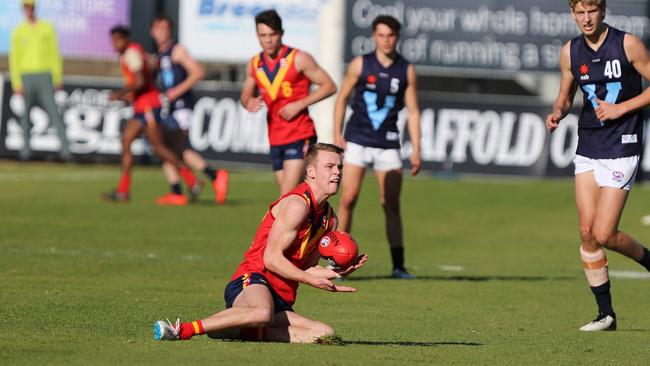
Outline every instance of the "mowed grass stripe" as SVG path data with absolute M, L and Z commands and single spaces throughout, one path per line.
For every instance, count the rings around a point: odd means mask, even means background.
M 187 364 L 191 363 L 357 365 L 396 364 L 577 364 L 594 363 L 643 364 L 650 326 L 648 280 L 612 278 L 614 304 L 619 317 L 619 332 L 584 335 L 576 330 L 595 315 L 595 305 L 582 273 L 578 251 L 577 219 L 573 202 L 573 188 L 569 181 L 519 181 L 515 184 L 491 178 L 488 185 L 477 179 L 440 180 L 425 176 L 405 180 L 402 199 L 407 265 L 421 279 L 409 282 L 388 279 L 390 265 L 376 183 L 369 173 L 356 211 L 353 235 L 370 258 L 367 266 L 345 282 L 359 289 L 355 294 L 333 294 L 306 287 L 300 289 L 296 311 L 332 324 L 344 341 L 344 345 L 328 346 L 215 341 L 202 336 L 187 342 L 156 343 L 152 339 L 152 321 L 162 318 L 193 320 L 223 308 L 223 287 L 251 241 L 258 223 L 277 191 L 270 171 L 233 171 L 230 201 L 224 206 L 214 206 L 208 189 L 196 206 L 158 208 L 153 201 L 168 189 L 158 168 L 135 167 L 133 201 L 126 205 L 112 205 L 99 201 L 99 194 L 114 187 L 118 167 L 20 163 L 0 163 L 0 255 L 0 354 L 5 364 Z M 643 242 L 650 242 L 650 228 L 640 225 L 650 193 L 645 189 L 633 189 L 620 226 Z M 642 271 L 639 266 L 615 253 L 607 253 L 612 271 Z M 2 180 L 3 175 L 39 179 Z

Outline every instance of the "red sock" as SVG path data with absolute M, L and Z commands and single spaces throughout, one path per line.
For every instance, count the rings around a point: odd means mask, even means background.
M 184 166 L 180 169 L 180 173 L 185 183 L 189 188 L 193 187 L 196 182 L 197 178 L 196 177 L 193 173 L 192 170 Z
M 180 339 L 185 340 L 189 339 L 195 335 L 200 335 L 205 333 L 203 327 L 201 320 L 197 320 L 192 322 L 185 322 L 181 323 L 179 335 Z
M 124 193 L 128 193 L 130 190 L 130 175 L 127 173 L 123 173 L 120 178 L 117 189 L 117 192 Z

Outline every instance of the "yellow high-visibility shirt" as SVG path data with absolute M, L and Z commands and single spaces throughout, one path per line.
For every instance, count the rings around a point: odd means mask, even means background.
M 62 60 L 59 51 L 57 37 L 54 28 L 51 23 L 42 20 L 38 20 L 34 23 L 25 21 L 16 27 L 12 32 L 9 56 L 9 64 L 12 88 L 14 91 L 22 88 L 22 75 L 25 74 L 49 72 L 52 76 L 54 86 L 61 85 L 62 71 Z

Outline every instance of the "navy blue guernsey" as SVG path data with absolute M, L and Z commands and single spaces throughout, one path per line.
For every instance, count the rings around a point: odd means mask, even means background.
M 159 76 L 159 82 L 163 90 L 165 91 L 174 87 L 183 82 L 188 76 L 187 70 L 181 64 L 173 63 L 171 55 L 173 50 L 177 43 L 173 43 L 165 52 L 158 53 Z M 192 91 L 190 90 L 174 101 L 172 105 L 172 109 L 175 110 L 186 108 L 192 108 L 194 104 L 194 97 Z
M 583 92 L 583 100 L 584 104 L 579 119 L 578 146 L 576 154 L 595 159 L 613 159 L 641 154 L 641 149 L 643 129 L 643 112 L 640 110 L 626 114 L 615 120 L 599 121 L 595 114 L 596 98 L 613 104 L 620 103 L 637 96 L 642 92 L 641 77 L 628 60 L 624 48 L 624 38 L 626 33 L 609 25 L 605 40 L 596 52 L 587 43 L 582 35 L 572 39 L 570 47 L 571 69 L 573 76 Z
M 404 96 L 407 85 L 407 71 L 409 64 L 405 59 L 398 54 L 395 60 L 389 67 L 385 68 L 379 63 L 374 52 L 363 55 L 363 64 L 360 76 L 355 86 L 355 93 L 352 105 L 353 113 L 347 123 L 344 136 L 347 141 L 368 147 L 388 149 L 400 149 L 400 141 L 397 120 L 398 112 L 404 107 Z

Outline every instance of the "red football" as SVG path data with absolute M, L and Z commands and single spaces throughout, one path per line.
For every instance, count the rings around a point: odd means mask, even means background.
M 354 239 L 346 232 L 336 231 L 332 231 L 323 236 L 320 241 L 318 248 L 320 254 L 325 261 L 329 264 L 338 268 L 346 268 L 352 264 L 352 263 L 358 255 L 358 246 Z

